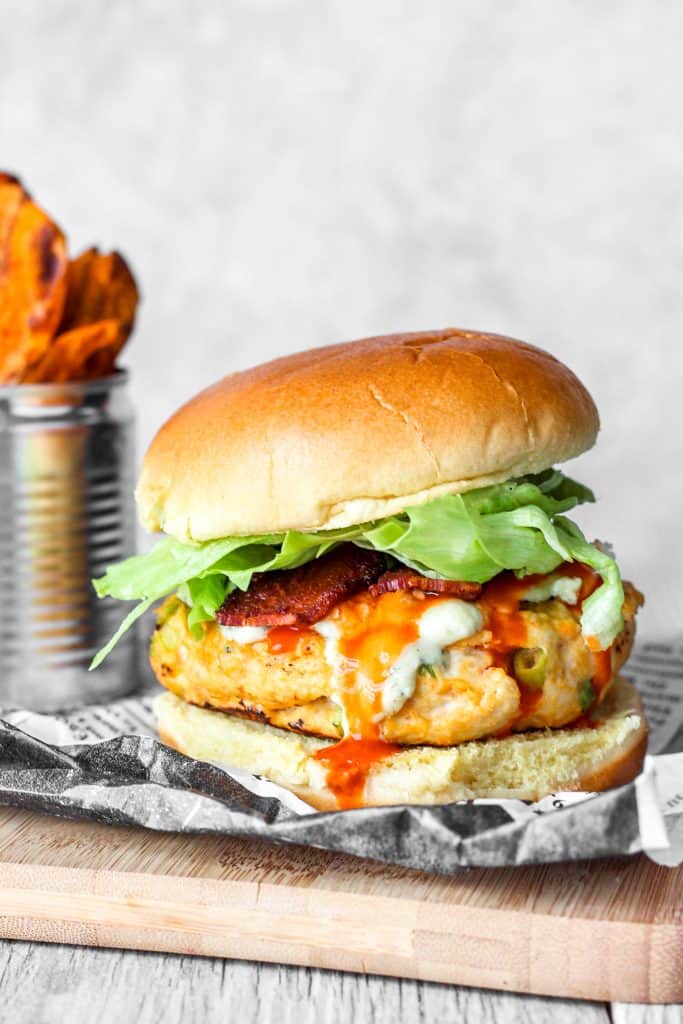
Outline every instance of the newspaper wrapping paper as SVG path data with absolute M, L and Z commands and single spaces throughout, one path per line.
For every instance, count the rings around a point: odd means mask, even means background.
M 319 813 L 276 784 L 224 766 L 192 760 L 160 744 L 154 737 L 153 696 L 144 696 L 49 717 L 22 710 L 6 711 L 0 722 L 0 803 L 114 824 L 138 825 L 162 831 L 260 837 L 274 841 L 308 845 L 440 873 L 452 873 L 462 867 L 503 866 L 581 859 L 644 852 L 659 864 L 672 866 L 683 862 L 683 644 L 639 644 L 626 671 L 642 692 L 651 728 L 650 749 L 642 774 L 633 783 L 601 794 L 554 793 L 534 805 L 515 800 L 480 800 L 436 806 L 400 806 Z

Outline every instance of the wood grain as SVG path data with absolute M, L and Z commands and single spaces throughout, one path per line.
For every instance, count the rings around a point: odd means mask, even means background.
M 217 837 L 174 835 L 70 821 L 4 808 L 0 812 L 0 934 L 5 937 L 251 959 L 446 982 L 506 990 L 604 1000 L 673 1001 L 683 998 L 680 954 L 683 947 L 682 872 L 660 868 L 643 858 L 468 872 L 449 879 L 314 850 Z
M 314 1024 L 355 1022 L 381 1024 L 474 1021 L 486 1024 L 608 1024 L 609 1018 L 604 1005 L 473 990 L 424 982 L 273 965 L 103 949 L 80 950 L 67 946 L 47 947 L 32 943 L 0 942 L 2 1004 L 10 1009 L 0 1020 L 13 1024 L 86 1020 L 106 1024 L 134 1021 L 138 1024 L 221 1024 L 238 1018 L 241 1024 L 263 1024 L 272 1020 L 285 1024 Z
M 611 1008 L 611 1018 L 612 1024 L 681 1024 L 683 1020 L 683 1005 L 667 1005 L 649 1006 L 642 1004 L 615 1004 Z

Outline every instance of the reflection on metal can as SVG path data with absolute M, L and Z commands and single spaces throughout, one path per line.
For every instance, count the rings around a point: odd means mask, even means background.
M 127 375 L 123 370 L 112 377 L 85 382 L 0 387 L 0 707 L 19 706 L 39 710 L 53 710 L 108 700 L 131 692 L 137 685 L 137 633 L 131 629 L 97 672 L 87 673 L 90 659 L 115 630 L 126 609 L 111 599 L 97 600 L 90 579 L 103 573 L 109 564 L 135 552 L 133 411 L 127 395 Z

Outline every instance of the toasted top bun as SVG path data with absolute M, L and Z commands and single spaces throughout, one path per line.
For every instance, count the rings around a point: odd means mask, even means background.
M 345 527 L 390 515 L 444 494 L 461 492 L 539 470 L 578 455 L 593 444 L 599 427 L 597 410 L 588 392 L 570 370 L 545 351 L 505 337 L 455 329 L 383 336 L 298 353 L 224 378 L 182 407 L 158 432 L 146 456 L 136 494 L 143 524 L 151 530 L 161 530 L 182 540 L 207 540 L 225 536 Z

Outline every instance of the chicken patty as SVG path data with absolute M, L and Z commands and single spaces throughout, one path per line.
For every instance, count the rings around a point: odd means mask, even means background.
M 378 716 L 380 734 L 385 740 L 405 744 L 449 745 L 500 733 L 505 730 L 564 726 L 578 717 L 586 709 L 586 686 L 596 673 L 596 662 L 580 630 L 578 609 L 554 598 L 520 610 L 526 634 L 525 646 L 543 651 L 545 662 L 543 686 L 532 689 L 518 683 L 509 667 L 488 648 L 492 637 L 487 628 L 445 647 L 443 658 L 437 663 L 418 667 L 413 688 L 399 708 Z M 335 739 L 344 735 L 345 716 L 324 635 L 314 629 L 272 630 L 245 643 L 233 637 L 238 631 L 222 630 L 216 622 L 203 623 L 203 637 L 194 640 L 187 624 L 188 607 L 177 597 L 169 597 L 161 607 L 150 653 L 153 670 L 164 687 L 190 703 L 241 714 L 287 729 Z M 627 583 L 624 610 L 625 628 L 611 651 L 612 677 L 628 657 L 633 637 L 633 621 L 641 595 Z M 373 597 L 368 592 L 351 600 L 373 611 L 376 602 L 399 599 L 396 594 Z M 404 592 L 400 599 L 409 616 L 413 605 L 418 616 L 423 595 Z M 331 615 L 343 616 L 344 603 Z M 432 605 L 449 598 L 430 598 Z

